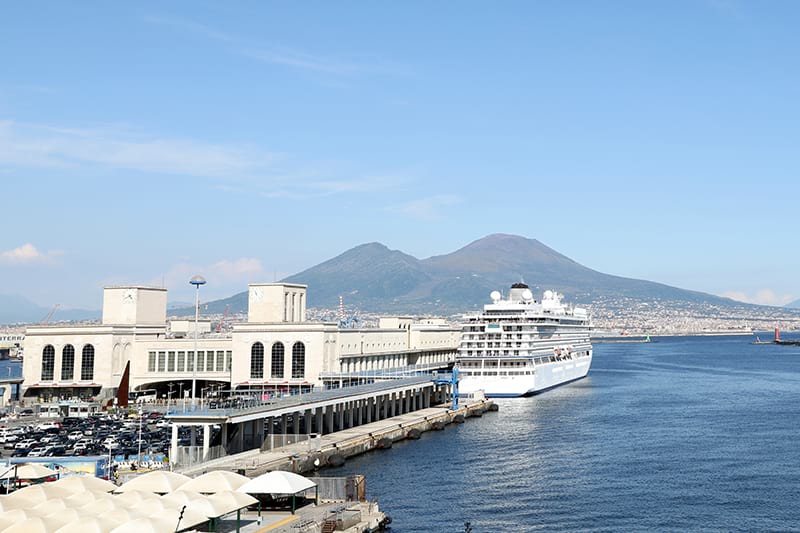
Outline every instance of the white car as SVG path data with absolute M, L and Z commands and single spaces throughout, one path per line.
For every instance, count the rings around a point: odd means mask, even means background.
M 36 426 L 36 430 L 40 431 L 44 431 L 56 429 L 60 429 L 61 426 L 57 423 L 53 422 L 43 422 L 45 423 L 41 423 Z
M 29 448 L 33 445 L 36 444 L 37 441 L 33 439 L 24 439 L 24 440 L 17 442 L 15 446 L 15 449 Z
M 5 444 L 18 440 L 18 436 L 9 432 L 3 432 L 1 433 L 0 434 L 0 443 Z
M 45 456 L 46 452 L 50 449 L 53 447 L 51 446 L 46 446 L 44 447 L 40 447 L 33 450 L 28 454 L 28 457 L 41 457 Z

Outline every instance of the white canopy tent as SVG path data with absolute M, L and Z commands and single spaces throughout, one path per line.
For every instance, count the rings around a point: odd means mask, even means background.
M 136 477 L 116 489 L 115 492 L 122 493 L 134 490 L 160 494 L 165 494 L 174 491 L 192 479 L 187 476 L 173 472 L 157 470 Z
M 55 533 L 108 533 L 113 529 L 121 524 L 122 522 L 104 515 L 98 516 L 86 517 L 74 522 L 72 522 L 59 528 Z
M 52 482 L 53 486 L 65 487 L 75 492 L 82 492 L 86 491 L 111 493 L 118 488 L 115 484 L 109 481 L 98 478 L 88 474 L 74 474 L 62 478 L 56 481 Z
M 272 471 L 257 477 L 246 483 L 237 489 L 237 492 L 249 494 L 288 495 L 292 495 L 292 511 L 293 515 L 295 511 L 295 498 L 298 493 L 303 493 L 312 488 L 317 488 L 317 484 L 307 478 L 291 472 L 281 471 Z M 315 491 L 315 499 L 318 499 L 318 491 Z
M 236 490 L 243 485 L 251 480 L 247 477 L 230 471 L 212 471 L 201 475 L 189 481 L 180 487 L 181 490 L 185 490 L 194 491 L 200 493 L 216 493 L 221 491 Z

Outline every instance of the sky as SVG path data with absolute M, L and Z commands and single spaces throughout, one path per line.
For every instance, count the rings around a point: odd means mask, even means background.
M 360 244 L 377 241 L 421 259 L 451 252 L 493 232 L 532 237 L 593 270 L 764 304 L 781 305 L 800 297 L 797 209 L 800 202 L 800 68 L 800 3 L 723 0 L 504 2 L 212 2 L 4 2 L 0 12 L 0 294 L 17 294 L 45 307 L 100 309 L 103 285 L 134 284 L 166 285 L 171 301 L 193 301 L 192 275 L 206 276 L 202 299 L 222 298 L 244 290 L 249 282 L 273 281 L 309 268 Z

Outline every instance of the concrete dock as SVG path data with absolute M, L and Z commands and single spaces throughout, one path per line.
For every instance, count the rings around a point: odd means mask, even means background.
M 409 438 L 417 438 L 423 432 L 445 428 L 449 424 L 462 422 L 472 416 L 480 416 L 485 412 L 496 408 L 491 400 L 483 399 L 464 404 L 454 411 L 445 405 L 427 408 L 331 433 L 306 441 L 267 451 L 251 450 L 179 469 L 181 473 L 194 476 L 213 470 L 223 470 L 241 471 L 250 478 L 275 469 L 304 474 L 329 466 L 340 466 L 346 459 L 372 450 L 391 447 L 392 443 Z

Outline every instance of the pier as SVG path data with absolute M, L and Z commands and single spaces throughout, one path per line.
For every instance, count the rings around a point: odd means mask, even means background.
M 308 440 L 421 411 L 440 405 L 448 404 L 452 396 L 452 387 L 427 375 L 422 375 L 376 382 L 368 384 L 328 390 L 232 407 L 217 407 L 184 405 L 173 408 L 166 413 L 173 425 L 170 457 L 174 467 L 179 469 L 218 458 L 252 451 L 259 453 L 274 447 L 276 436 L 280 446 L 296 440 Z M 187 425 L 191 431 L 190 446 L 179 446 L 179 429 Z M 212 429 L 219 425 L 219 432 L 212 446 Z M 199 441 L 198 429 L 203 432 Z
M 193 476 L 209 471 L 223 469 L 237 471 L 250 477 L 274 470 L 283 470 L 306 474 L 327 466 L 341 466 L 347 458 L 374 450 L 391 448 L 393 443 L 406 439 L 417 439 L 424 432 L 444 429 L 449 424 L 465 422 L 469 417 L 477 417 L 496 408 L 491 400 L 481 399 L 468 402 L 453 411 L 447 406 L 431 407 L 358 426 L 266 451 L 255 449 L 178 469 L 182 473 Z
M 782 340 L 780 337 L 780 330 L 777 328 L 775 328 L 774 333 L 774 337 L 772 341 L 761 341 L 756 335 L 756 340 L 751 344 L 761 345 L 770 344 L 774 345 L 787 346 L 800 346 L 800 340 Z

